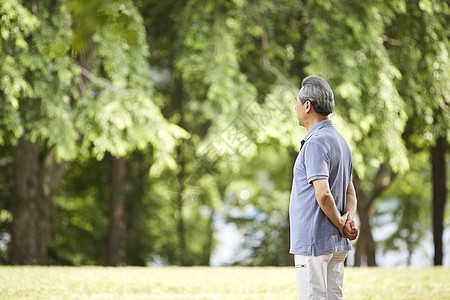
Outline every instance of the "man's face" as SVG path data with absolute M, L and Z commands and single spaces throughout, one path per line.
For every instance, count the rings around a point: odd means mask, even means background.
M 305 113 L 304 106 L 305 105 L 301 103 L 300 99 L 300 95 L 302 91 L 303 87 L 299 90 L 299 91 L 295 99 L 296 99 L 296 103 L 295 110 L 297 115 L 298 121 L 300 126 L 304 126 L 303 124 Z

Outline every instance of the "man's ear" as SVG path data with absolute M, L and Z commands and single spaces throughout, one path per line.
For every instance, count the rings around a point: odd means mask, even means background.
M 311 109 L 311 102 L 307 100 L 306 102 L 306 106 L 305 111 L 306 113 L 310 111 Z

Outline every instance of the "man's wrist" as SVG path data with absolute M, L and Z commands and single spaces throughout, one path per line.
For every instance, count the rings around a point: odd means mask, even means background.
M 354 213 L 353 215 L 350 211 L 346 210 L 344 213 L 344 214 L 348 213 L 347 221 L 354 221 Z

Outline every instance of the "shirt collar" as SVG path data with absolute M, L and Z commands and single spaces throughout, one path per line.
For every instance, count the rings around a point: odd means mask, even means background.
M 301 150 L 305 142 L 307 141 L 316 133 L 321 129 L 325 127 L 328 127 L 333 126 L 332 121 L 328 119 L 327 119 L 320 122 L 315 125 L 311 129 L 303 139 L 302 138 L 301 145 L 300 150 Z

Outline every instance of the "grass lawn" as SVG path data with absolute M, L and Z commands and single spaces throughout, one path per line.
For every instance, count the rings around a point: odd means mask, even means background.
M 228 267 L 224 268 L 190 267 L 139 268 L 135 267 L 112 268 L 102 267 L 0 267 L 0 299 L 196 299 L 296 299 L 297 295 L 294 268 L 278 267 Z M 358 268 L 347 268 L 345 272 L 344 293 L 345 299 L 450 299 L 450 268 L 403 269 Z

